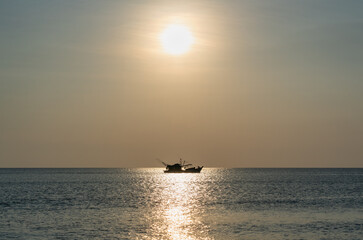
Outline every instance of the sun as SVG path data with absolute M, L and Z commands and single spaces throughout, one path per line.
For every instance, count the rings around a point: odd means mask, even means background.
M 160 40 L 163 48 L 166 53 L 174 55 L 180 55 L 186 53 L 194 42 L 194 38 L 189 28 L 183 25 L 176 24 L 172 24 L 167 26 L 161 34 L 160 36 Z

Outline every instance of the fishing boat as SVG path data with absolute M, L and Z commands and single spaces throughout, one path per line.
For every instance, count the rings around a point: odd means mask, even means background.
M 193 165 L 188 163 L 187 163 L 181 159 L 180 159 L 179 163 L 172 164 L 168 164 L 164 162 L 162 162 L 166 168 L 166 170 L 164 170 L 164 173 L 200 173 L 203 167 L 204 166 L 193 167 Z

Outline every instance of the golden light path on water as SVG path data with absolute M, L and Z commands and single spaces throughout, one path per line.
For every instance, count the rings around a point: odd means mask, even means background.
M 151 227 L 154 237 L 146 239 L 163 239 L 178 240 L 183 239 L 188 240 L 205 239 L 213 239 L 207 236 L 209 228 L 202 221 L 200 214 L 202 210 L 200 204 L 203 194 L 198 183 L 203 174 L 182 174 L 172 173 L 167 174 L 159 175 L 161 182 L 161 190 L 157 196 L 160 204 L 153 209 L 151 219 L 152 217 L 153 224 Z

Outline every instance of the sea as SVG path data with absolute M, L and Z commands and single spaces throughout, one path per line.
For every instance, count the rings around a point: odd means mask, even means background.
M 152 240 L 220 239 L 224 240 L 237 239 L 363 239 L 363 169 L 260 169 L 238 169 L 206 168 L 200 173 L 173 173 L 165 174 L 161 168 L 126 169 L 63 169 L 0 169 L 0 239 L 139 239 Z

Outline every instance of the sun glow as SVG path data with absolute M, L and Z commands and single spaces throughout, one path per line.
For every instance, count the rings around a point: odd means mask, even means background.
M 176 24 L 172 24 L 168 26 L 167 26 L 161 34 L 160 36 L 160 40 L 163 48 L 165 52 L 174 55 L 180 55 L 186 53 L 194 42 L 194 38 L 189 28 L 183 25 Z

